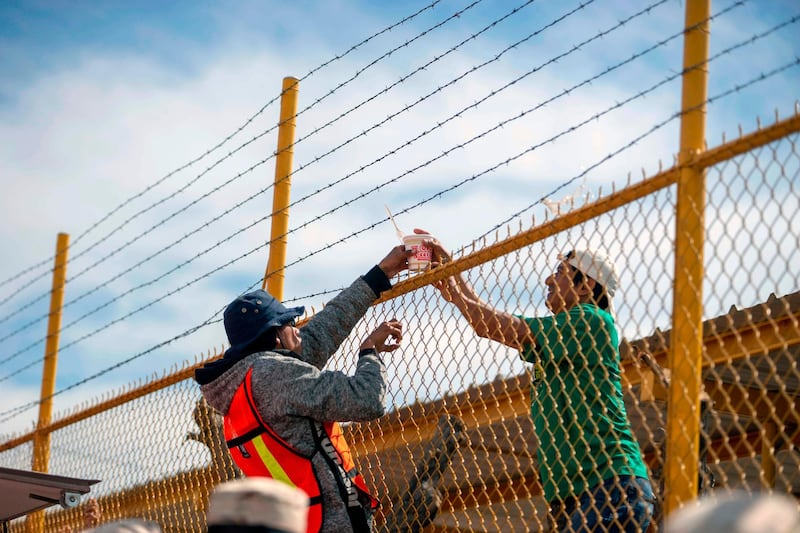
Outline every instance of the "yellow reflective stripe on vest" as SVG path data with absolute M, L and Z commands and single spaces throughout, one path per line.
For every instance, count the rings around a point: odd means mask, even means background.
M 296 487 L 295 483 L 289 477 L 276 459 L 270 452 L 263 439 L 262 434 L 251 440 L 260 458 L 270 473 L 272 478 L 285 483 L 293 487 Z

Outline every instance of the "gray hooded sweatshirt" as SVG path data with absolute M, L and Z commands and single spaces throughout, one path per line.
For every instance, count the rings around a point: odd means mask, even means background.
M 196 377 L 201 386 L 202 394 L 210 405 L 223 415 L 227 413 L 235 393 L 252 367 L 252 394 L 261 417 L 279 436 L 301 453 L 311 455 L 316 446 L 308 418 L 321 422 L 367 421 L 383 416 L 386 391 L 386 369 L 381 357 L 373 352 L 359 357 L 355 373 L 351 376 L 332 370 L 322 369 L 380 293 L 391 286 L 385 275 L 376 266 L 366 275 L 357 279 L 332 300 L 300 329 L 302 344 L 301 354 L 279 349 L 247 355 L 217 376 L 212 364 L 198 371 Z M 323 501 L 323 517 L 322 532 L 345 532 L 353 530 L 335 478 L 321 453 L 313 456 L 313 465 L 319 479 Z M 368 505 L 364 505 L 368 518 L 372 513 Z

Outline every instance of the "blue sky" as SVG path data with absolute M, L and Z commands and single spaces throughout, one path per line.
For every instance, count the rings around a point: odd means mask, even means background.
M 625 184 L 627 174 L 655 173 L 660 159 L 667 166 L 677 150 L 679 97 L 682 41 L 675 36 L 682 28 L 684 1 L 653 2 L 654 9 L 572 51 L 575 46 L 644 8 L 623 1 L 553 2 L 441 0 L 398 2 L 337 1 L 263 2 L 122 2 L 6 1 L 0 4 L 0 174 L 5 190 L 0 242 L 7 252 L 0 268 L 0 281 L 12 279 L 32 265 L 47 264 L 0 286 L 0 362 L 0 379 L 29 364 L 33 366 L 0 383 L 23 404 L 37 398 L 45 321 L 26 327 L 47 312 L 48 275 L 25 284 L 47 270 L 59 230 L 73 238 L 66 300 L 81 298 L 65 310 L 62 346 L 57 389 L 65 388 L 170 339 L 214 316 L 232 297 L 256 283 L 264 270 L 272 193 L 255 194 L 272 182 L 277 114 L 276 98 L 284 76 L 302 77 L 292 197 L 291 228 L 285 296 L 317 310 L 329 296 L 315 296 L 344 286 L 383 256 L 395 237 L 382 206 L 389 204 L 403 230 L 424 226 L 454 248 L 465 246 L 522 212 L 525 223 L 548 212 L 538 199 L 559 200 L 581 189 L 593 193 Z M 800 25 L 796 22 L 745 45 L 748 40 L 800 14 L 797 2 L 717 2 L 713 6 L 711 56 L 733 47 L 710 64 L 709 96 L 723 94 L 799 57 Z M 756 128 L 756 116 L 766 122 L 791 113 L 799 96 L 800 69 L 794 67 L 714 101 L 708 108 L 708 145 Z M 221 324 L 213 324 L 59 396 L 62 409 L 202 354 L 225 343 Z M 0 424 L 0 434 L 27 428 L 36 417 L 35 408 Z M 349 52 L 355 44 L 421 10 L 419 15 Z M 190 164 L 237 130 L 223 147 Z

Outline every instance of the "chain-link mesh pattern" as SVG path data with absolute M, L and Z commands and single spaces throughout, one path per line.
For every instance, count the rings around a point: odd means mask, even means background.
M 236 471 L 227 453 L 221 434 L 221 419 L 202 401 L 194 380 L 184 379 L 178 383 L 164 388 L 143 387 L 119 396 L 119 402 L 112 401 L 99 410 L 89 409 L 90 416 L 51 433 L 51 469 L 69 477 L 103 480 L 92 488 L 91 497 L 99 502 L 103 522 L 126 518 L 143 518 L 163 524 L 166 531 L 202 531 L 205 527 L 205 512 L 209 492 L 217 483 L 236 476 Z M 47 513 L 45 527 L 47 531 L 74 530 L 84 527 L 83 507 Z M 3 465 L 25 469 L 30 460 L 30 446 L 21 446 L 2 453 Z M 16 521 L 20 527 L 11 531 L 24 530 L 22 519 Z M 28 457 L 23 456 L 28 447 Z
M 530 414 L 531 365 L 524 363 L 516 351 L 478 337 L 454 307 L 430 284 L 460 270 L 483 298 L 502 310 L 531 317 L 546 316 L 544 280 L 556 269 L 558 254 L 576 248 L 599 248 L 614 258 L 620 273 L 620 288 L 615 299 L 624 399 L 629 422 L 644 457 L 658 497 L 670 489 L 661 474 L 666 452 L 666 389 L 671 385 L 668 364 L 673 299 L 676 190 L 668 171 L 585 206 L 577 206 L 540 225 L 470 251 L 461 251 L 447 267 L 404 278 L 360 323 L 328 366 L 352 373 L 359 341 L 381 320 L 400 318 L 407 332 L 402 349 L 387 357 L 391 413 L 374 422 L 347 425 L 345 429 L 363 475 L 382 503 L 376 521 L 385 531 L 548 531 L 547 505 L 539 481 L 539 466 L 536 452 L 538 444 Z M 800 490 L 800 423 L 798 358 L 800 299 L 798 291 L 800 150 L 796 122 L 788 136 L 708 167 L 707 182 L 702 383 L 704 390 L 697 415 L 701 421 L 700 456 L 680 459 L 699 463 L 700 491 L 737 489 L 797 494 Z M 102 508 L 102 521 L 135 516 L 158 521 L 166 531 L 203 531 L 209 491 L 220 482 L 238 475 L 221 441 L 220 419 L 202 401 L 188 367 L 166 382 L 157 380 L 86 410 L 86 415 L 51 432 L 51 469 L 63 475 L 104 480 L 92 493 Z M 82 508 L 46 512 L 46 531 L 74 530 L 83 526 Z M 9 467 L 26 468 L 31 454 L 30 438 L 0 448 L 0 462 Z M 587 401 L 601 393 L 602 382 L 577 383 Z M 24 531 L 24 520 L 16 520 L 9 530 Z M 739 141 L 733 141 L 730 153 L 742 152 Z M 585 444 L 566 440 L 567 447 Z

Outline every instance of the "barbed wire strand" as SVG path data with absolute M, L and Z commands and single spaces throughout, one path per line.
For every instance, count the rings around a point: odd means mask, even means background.
M 238 230 L 226 239 L 207 249 L 181 264 L 155 279 L 141 284 L 119 295 L 96 308 L 86 313 L 77 319 L 64 326 L 65 330 L 83 319 L 107 307 L 116 301 L 139 289 L 150 285 L 199 257 L 212 250 L 217 246 L 248 229 L 262 222 L 273 215 L 271 214 L 258 219 L 247 226 Z M 436 127 L 423 133 L 395 150 L 388 153 L 374 161 L 370 165 L 394 153 L 398 150 L 421 138 L 435 129 L 441 127 L 448 122 L 459 115 L 464 111 L 478 105 L 490 97 L 495 95 L 515 82 L 512 82 L 501 89 L 497 91 L 493 91 L 486 97 L 474 103 L 463 110 L 452 115 L 448 120 L 438 123 Z M 571 49 L 567 54 L 573 52 L 577 50 L 587 42 L 604 36 L 615 29 L 620 27 L 630 21 L 633 17 L 642 15 L 651 9 L 647 8 L 620 22 L 609 30 L 599 33 L 592 38 Z M 271 186 L 263 189 L 259 192 L 216 217 L 212 221 L 207 223 L 189 234 L 184 236 L 187 237 L 239 207 L 244 203 L 254 198 L 258 195 L 268 190 Z M 22 354 L 37 346 L 42 341 L 38 340 L 33 342 L 0 361 L 0 365 L 12 360 Z M 350 204 L 349 203 L 365 196 L 365 194 L 363 194 L 352 201 L 341 205 L 294 229 L 288 232 L 285 236 L 294 232 L 321 218 L 330 214 Z M 455 149 L 463 148 L 468 142 L 446 151 L 441 155 L 410 171 L 401 175 L 396 178 L 385 183 L 384 185 L 395 181 L 442 157 L 448 154 Z M 1 341 L 5 340 L 49 316 L 44 314 L 43 316 L 26 324 L 0 340 Z M 326 187 L 291 203 L 289 207 L 296 205 L 327 188 Z M 338 183 L 367 168 L 369 165 L 361 167 L 358 171 L 348 175 L 334 183 Z M 566 54 L 562 54 L 548 62 L 548 64 L 556 61 L 562 58 Z M 84 293 L 83 297 L 100 289 L 104 284 L 88 293 Z M 383 186 L 379 186 L 366 193 L 367 195 L 379 189 Z M 65 305 L 65 308 L 82 297 L 79 297 Z M 492 131 L 506 124 L 502 123 L 488 131 Z M 533 72 L 540 69 L 538 68 L 529 72 L 528 75 Z M 524 115 L 519 115 L 513 119 L 520 118 Z M 224 187 L 225 183 L 217 187 L 219 188 Z M 652 7 L 661 3 L 667 0 L 663 0 Z M 610 72 L 609 68 L 604 73 Z M 569 90 L 562 93 L 567 94 Z M 332 186 L 334 184 L 329 184 L 328 187 Z M 157 255 L 162 252 L 158 252 L 154 255 Z M 523 77 L 521 77 L 514 81 L 517 81 Z M 488 133 L 484 131 L 484 135 Z M 480 138 L 481 136 L 475 137 Z
M 408 207 L 398 210 L 396 214 L 404 214 L 433 200 L 439 198 L 465 184 L 494 171 L 526 155 L 542 146 L 550 143 L 618 108 L 630 101 L 642 97 L 671 80 L 662 81 L 630 98 L 611 107 L 545 141 L 532 146 L 490 167 L 428 197 Z M 574 177 L 568 180 L 543 197 L 545 199 L 573 183 L 609 159 L 618 155 L 682 115 L 679 111 L 616 151 L 612 152 Z M 792 61 L 724 92 L 706 100 L 708 104 L 780 73 L 792 67 L 800 66 L 800 57 Z M 284 270 L 308 258 L 382 224 L 389 221 L 388 217 L 382 219 L 375 223 L 350 234 L 341 239 L 296 260 L 276 271 Z M 261 283 L 261 278 L 250 287 L 252 288 Z M 519 213 L 511 217 L 509 221 L 519 215 Z M 542 200 L 530 204 L 535 205 Z
M 54 393 L 51 397 L 76 387 L 132 361 L 133 360 L 191 333 L 213 322 L 219 322 L 219 320 L 208 319 L 203 323 L 188 330 L 181 334 L 127 359 L 89 377 Z M 719 99 L 744 89 L 755 83 L 763 81 L 792 67 L 800 66 L 800 57 L 782 66 L 760 75 L 706 100 L 705 104 L 709 104 Z M 645 137 L 681 116 L 684 112 L 677 112 L 668 118 L 637 137 L 622 147 L 606 156 L 590 168 L 595 168 L 610 158 L 616 157 L 621 152 L 633 146 Z M 406 211 L 412 209 L 440 196 L 464 183 L 494 170 L 526 154 L 535 146 L 512 157 L 448 189 L 430 197 L 406 209 Z M 0 412 L 0 416 L 5 416 L 13 411 L 21 409 L 26 410 L 37 405 L 41 399 L 5 412 Z M 384 222 L 384 220 L 344 237 L 338 242 L 342 242 L 347 239 L 372 228 Z M 581 178 L 588 169 L 567 182 L 569 183 Z M 0 419 L 0 424 L 20 414 L 15 412 L 11 417 Z M 337 243 L 332 243 L 322 249 L 330 248 Z M 695 107 L 687 110 L 686 112 L 691 112 L 699 107 Z M 265 245 L 260 245 L 257 249 L 251 250 L 250 254 Z
M 396 118 L 403 113 L 407 112 L 436 94 L 462 80 L 469 75 L 499 60 L 504 54 L 559 23 L 594 2 L 596 0 L 587 0 L 577 7 L 556 19 L 504 49 L 493 58 L 471 68 L 446 83 L 398 110 L 356 135 L 337 145 L 327 152 L 315 157 L 307 164 L 301 164 L 289 174 L 292 177 L 307 167 L 317 163 L 324 158 Z M 376 159 L 352 173 L 345 175 L 342 179 L 332 182 L 303 198 L 299 201 L 307 199 L 320 192 L 329 189 L 356 174 L 409 146 L 426 135 L 438 129 L 464 112 L 478 105 L 473 104 L 452 115 L 444 121 L 408 142 Z M 484 29 L 464 40 L 455 47 L 415 70 L 412 74 L 425 69 L 444 56 L 493 26 L 500 21 L 495 21 Z M 512 85 L 508 84 L 500 89 L 491 93 L 478 102 L 483 102 Z M 541 67 L 516 78 L 515 83 L 538 71 Z M 654 5 L 644 10 L 633 17 L 649 11 Z M 316 132 L 333 123 L 329 122 L 320 127 Z M 410 75 L 400 79 L 397 83 L 407 80 Z M 661 0 L 655 5 L 664 3 L 670 0 Z M 565 56 L 575 51 L 579 48 L 573 48 Z M 547 64 L 553 63 L 557 60 L 550 60 Z M 521 6 L 507 16 L 519 10 Z M 596 35 L 592 40 L 602 36 Z M 619 23 L 615 28 L 622 27 Z
M 678 73 L 625 100 L 614 105 L 599 113 L 543 142 L 532 146 L 522 152 L 460 182 L 449 188 L 439 192 L 426 199 L 398 212 L 403 213 L 420 206 L 466 183 L 495 170 L 532 151 L 539 148 L 543 145 L 554 141 L 559 138 L 608 113 L 626 104 L 631 101 L 642 97 L 682 74 Z M 585 175 L 588 172 L 610 158 L 618 155 L 621 151 L 630 147 L 637 143 L 645 136 L 650 134 L 681 115 L 681 113 L 676 113 L 668 119 L 653 128 L 644 135 L 638 137 L 633 141 L 621 149 L 607 156 L 578 175 L 557 188 L 545 198 Z M 287 265 L 283 268 L 288 268 L 308 258 L 347 240 L 352 237 L 369 230 L 384 222 L 389 219 L 383 219 L 378 222 L 366 227 L 322 248 L 310 253 Z M 708 100 L 709 103 L 727 94 L 740 90 L 745 86 L 762 80 L 795 65 L 797 61 L 782 68 L 761 76 L 747 84 L 738 86 L 722 95 Z M 269 245 L 272 241 L 259 245 L 259 246 L 233 261 L 234 262 L 263 248 Z M 219 270 L 233 263 L 229 262 L 213 271 Z M 116 320 L 114 323 L 129 317 L 127 315 Z M 196 281 L 211 274 L 210 273 L 195 279 Z M 153 302 L 139 309 L 140 310 L 150 306 Z M 251 288 L 262 281 L 259 279 Z M 724 51 L 714 57 L 718 57 L 726 52 Z M 195 282 L 193 281 L 181 288 L 183 288 Z M 732 48 L 741 46 L 741 43 Z M 92 335 L 98 331 L 88 334 Z M 138 312 L 138 310 L 131 312 L 133 313 Z
M 459 149 L 497 129 L 506 125 L 511 121 L 519 118 L 545 105 L 583 85 L 590 83 L 625 64 L 630 62 L 659 47 L 665 44 L 675 37 L 682 35 L 682 32 L 679 32 L 636 54 L 634 54 L 628 59 L 604 70 L 595 76 L 586 80 L 580 84 L 567 89 L 558 95 L 506 121 L 499 123 L 492 128 L 474 137 L 470 140 L 445 151 L 437 157 L 430 160 L 404 173 L 399 176 L 380 185 L 335 208 L 324 213 L 300 226 L 289 231 L 284 237 L 320 219 L 381 188 L 386 185 L 395 181 L 447 155 L 453 151 Z M 135 287 L 87 313 L 78 319 L 65 326 L 65 328 L 98 311 L 106 307 L 115 301 L 125 296 L 138 289 L 152 284 L 185 265 L 215 248 L 218 245 L 261 222 L 273 215 L 268 215 L 239 230 L 223 241 L 218 242 L 217 245 L 208 248 L 204 251 L 167 272 L 167 273 L 155 279 Z M 627 23 L 634 17 L 639 16 L 647 12 L 654 7 L 663 2 L 659 2 L 621 21 L 615 26 L 608 30 L 602 31 L 597 34 L 593 37 L 573 47 L 571 52 L 583 46 L 588 42 L 606 35 L 611 31 Z M 478 105 L 490 96 L 494 95 L 519 80 L 521 77 L 505 86 L 499 90 L 493 91 L 485 98 L 452 115 L 447 121 L 441 122 L 436 126 L 439 127 L 451 119 L 460 115 L 465 110 Z M 2 364 L 12 359 L 21 353 L 37 345 L 39 341 L 32 344 L 13 354 L 0 362 Z M 301 202 L 311 196 L 311 194 L 292 203 L 289 207 Z M 562 58 L 566 54 L 562 54 L 550 60 L 550 62 L 556 61 Z M 731 9 L 729 8 L 713 16 L 719 16 Z M 412 142 L 429 132 L 430 130 L 411 141 Z M 236 205 L 228 211 L 236 209 Z M 5 340 L 7 337 L 0 339 L 0 341 Z
M 270 106 L 279 100 L 286 91 L 282 91 L 279 95 L 271 99 L 234 131 L 217 144 L 189 162 L 170 172 L 138 193 L 130 197 L 111 210 L 85 230 L 73 241 L 72 246 L 76 244 L 85 236 L 126 206 L 173 176 L 197 163 L 224 145 L 248 126 Z M 408 16 L 375 33 L 346 50 L 312 69 L 286 90 L 290 90 L 295 86 L 334 62 L 343 58 L 370 41 L 413 19 L 442 1 L 434 1 Z M 0 282 L 0 288 L 38 268 L 52 263 L 55 256 L 50 257 L 26 268 Z M 216 162 L 215 166 L 233 155 L 259 138 L 277 129 L 276 125 L 253 138 L 238 147 Z M 0 301 L 1 305 L 36 281 L 47 275 L 49 271 L 48 271 L 31 280 L 20 289 Z M 328 93 L 303 110 L 306 111 L 349 83 L 354 77 Z
M 421 98 L 412 104 L 403 108 L 400 112 L 393 114 L 385 118 L 380 124 L 387 122 L 403 112 L 408 110 L 427 98 L 435 94 L 454 82 L 460 80 L 468 74 L 473 72 L 479 68 L 499 59 L 504 53 L 517 46 L 521 43 L 540 33 L 545 29 L 556 24 L 558 22 L 594 1 L 595 0 L 589 0 L 589 2 L 582 4 L 577 8 L 542 28 L 531 34 L 527 37 L 508 47 L 491 60 L 487 61 L 482 64 L 467 71 L 454 80 Z M 253 171 L 256 167 L 268 161 L 272 156 L 262 160 L 243 171 L 237 174 L 232 178 L 221 185 L 214 188 L 211 192 L 204 195 L 194 202 L 183 209 L 172 214 L 173 217 L 213 193 L 223 188 L 234 180 L 249 172 Z M 362 167 L 357 171 L 344 177 L 343 179 L 332 183 L 297 201 L 292 203 L 292 206 L 306 199 L 335 185 L 370 166 L 382 160 L 384 158 L 378 158 L 368 165 Z M 393 155 L 401 148 L 407 147 L 412 143 L 458 116 L 458 112 L 447 120 L 421 135 L 411 141 L 406 143 L 396 150 L 388 152 L 384 157 Z M 123 248 L 128 246 L 161 225 L 169 219 L 163 220 L 160 223 L 153 226 L 135 238 L 126 243 L 111 254 L 119 252 Z M 568 52 L 549 62 L 547 64 L 552 63 L 570 53 L 574 52 L 581 46 L 587 42 L 601 37 L 608 34 L 607 31 L 597 35 L 592 39 L 586 41 Z M 33 303 L 18 309 L 15 312 L 0 318 L 0 323 L 3 323 L 16 314 L 30 306 Z M 80 276 L 109 257 L 107 256 L 96 263 L 85 269 L 72 277 L 72 280 Z M 101 288 L 106 285 L 104 284 L 65 304 L 65 307 Z M 264 193 L 274 186 L 272 185 L 262 189 L 257 193 L 249 197 L 247 200 L 255 199 L 259 195 Z M 153 255 L 122 273 L 126 273 L 150 259 L 154 258 L 157 254 Z M 25 326 L 29 326 L 39 322 L 49 315 L 43 315 Z M 363 135 L 364 131 L 358 135 L 341 144 L 340 147 L 345 145 Z M 316 133 L 325 127 L 333 123 L 334 119 L 311 133 Z M 197 230 L 207 227 L 209 224 L 207 223 L 202 225 L 194 231 L 190 233 L 186 236 L 196 233 Z M 335 151 L 332 150 L 316 158 L 313 162 L 316 162 L 323 157 Z M 496 91 L 489 96 L 493 96 L 509 86 L 510 84 Z M 289 178 L 307 166 L 306 165 L 291 173 Z M 461 112 L 476 107 L 476 103 L 462 110 Z M 476 36 L 474 35 L 460 43 L 462 44 L 472 39 Z M 530 71 L 525 75 L 529 75 L 539 70 L 538 68 Z M 526 76 L 521 76 L 514 81 L 518 81 Z M 223 217 L 215 217 L 212 221 L 218 220 Z M 484 102 L 487 98 L 483 98 L 478 103 Z M 515 8 L 514 12 L 518 11 L 521 8 Z M 160 250 L 165 252 L 169 247 Z M 44 297 L 48 293 L 45 293 L 39 296 Z M 226 214 L 233 210 L 226 210 L 225 213 Z M 623 21 L 623 24 L 629 20 L 630 18 Z M 660 3 L 666 2 L 668 0 L 662 0 Z M 649 10 L 642 10 L 640 14 Z M 614 27 L 621 27 L 621 23 Z M 21 329 L 27 329 L 24 325 Z M 118 278 L 116 277 L 108 282 Z M 493 24 L 487 27 L 492 27 Z M 0 338 L 0 341 L 5 340 Z M 340 115 L 339 118 L 344 115 Z M 311 136 L 309 135 L 303 138 Z
M 555 96 L 515 116 L 505 120 L 466 141 L 443 151 L 439 155 L 388 180 L 346 202 L 335 207 L 291 230 L 287 235 L 323 218 L 377 191 L 430 164 L 508 124 L 527 115 L 583 86 L 591 83 L 626 64 L 664 45 L 669 41 L 682 35 L 681 31 L 620 63 L 608 68 L 599 74 L 567 89 Z M 638 12 L 607 30 L 599 32 L 593 37 L 573 47 L 568 51 L 555 57 L 527 72 L 469 105 L 453 113 L 445 120 L 437 122 L 435 126 L 423 132 L 358 169 L 291 203 L 286 210 L 315 195 L 340 183 L 375 164 L 397 153 L 453 120 L 460 117 L 467 111 L 476 107 L 532 74 L 578 50 L 589 42 L 606 36 L 611 32 L 621 27 L 633 18 L 649 12 L 651 8 L 668 0 L 661 0 L 655 4 Z
M 476 70 L 500 59 L 502 55 L 545 30 L 584 8 L 596 0 L 587 0 L 576 8 L 547 25 L 503 50 L 496 57 L 473 68 L 411 104 L 403 107 L 397 112 L 389 116 L 336 146 L 327 152 L 312 158 L 310 163 L 300 165 L 289 174 L 291 178 L 307 167 L 318 163 L 324 158 L 395 118 L 401 114 L 410 110 L 421 102 L 459 81 Z M 536 0 L 528 0 L 523 4 L 515 7 L 507 13 L 440 54 L 403 76 L 393 83 L 345 111 L 330 121 L 314 129 L 307 135 L 298 139 L 295 144 L 317 134 L 382 95 L 386 94 L 395 87 L 405 82 L 418 73 L 426 71 L 434 64 L 494 27 L 500 23 L 534 2 Z
M 274 158 L 276 154 L 271 155 L 255 164 L 226 181 L 223 185 L 214 188 L 157 223 L 116 249 L 101 258 L 71 277 L 70 281 L 77 279 L 117 254 L 178 215 L 233 182 Z M 483 0 L 475 0 L 471 4 L 408 40 L 359 69 L 356 73 L 300 112 L 297 116 L 310 109 L 329 96 L 355 79 L 362 73 L 399 49 L 408 46 L 415 41 L 447 23 L 463 15 L 467 11 Z M 131 216 L 104 237 L 70 259 L 69 262 L 76 260 L 112 236 L 137 217 L 157 206 L 173 198 L 193 184 L 201 177 L 229 156 L 225 156 L 219 160 L 181 188 L 164 198 Z M 45 298 L 50 292 L 45 292 L 36 297 L 30 299 L 28 303 L 1 318 L 0 324 L 33 305 L 41 298 Z M 231 155 L 262 135 L 279 127 L 273 127 L 252 139 L 229 154 Z M 29 323 L 23 328 L 16 330 L 18 332 L 39 322 L 49 315 L 43 315 Z M 0 306 L 24 289 L 27 285 L 0 301 Z M 320 127 L 311 134 L 319 132 Z M 304 140 L 312 135 L 307 135 Z M 271 186 L 261 192 L 268 190 Z
M 717 59 L 732 52 L 737 49 L 752 43 L 773 33 L 791 24 L 797 23 L 800 19 L 800 15 L 796 15 L 776 25 L 761 33 L 753 36 L 747 40 L 738 43 L 719 52 L 702 63 L 688 68 L 684 71 L 679 72 L 675 77 L 680 76 L 686 71 L 696 69 L 708 64 Z M 485 238 L 499 229 L 506 225 L 526 211 L 536 206 L 541 204 L 550 197 L 572 184 L 578 179 L 583 178 L 591 170 L 600 164 L 595 164 L 577 176 L 560 185 L 555 189 L 535 202 L 523 209 L 513 214 L 493 227 L 488 231 L 475 239 L 477 241 Z M 779 68 L 769 72 L 768 76 L 776 75 L 796 65 L 797 61 L 797 57 L 795 63 L 788 63 Z M 725 92 L 713 98 L 708 99 L 705 103 L 711 103 L 731 93 Z M 754 79 L 747 83 L 748 86 L 762 80 L 760 77 Z M 743 87 L 737 86 L 730 91 L 734 93 Z
M 209 325 L 221 322 L 223 321 L 212 317 L 200 324 L 192 327 L 177 335 L 165 341 L 159 343 L 145 350 L 72 384 L 60 389 L 46 398 L 48 400 L 78 387 L 96 379 L 133 361 L 168 345 L 178 340 L 189 336 L 199 330 Z M 29 409 L 40 404 L 42 400 L 40 399 L 4 412 L 0 413 L 0 417 L 6 416 L 0 420 L 1 424 L 18 416 Z
M 403 213 L 428 201 L 441 196 L 443 194 L 467 182 L 475 179 L 479 176 L 491 171 L 500 166 L 504 165 L 513 160 L 537 148 L 546 143 L 551 142 L 557 138 L 570 132 L 581 127 L 587 123 L 598 118 L 603 115 L 626 104 L 626 103 L 635 99 L 643 96 L 649 92 L 662 85 L 670 81 L 676 77 L 682 75 L 681 73 L 676 73 L 676 74 L 660 82 L 649 89 L 642 91 L 636 95 L 630 98 L 625 101 L 621 102 L 601 113 L 596 115 L 576 126 L 574 126 L 543 143 L 540 143 L 519 154 L 513 158 L 502 162 L 498 165 L 476 175 L 460 183 L 455 186 L 440 192 L 434 195 L 428 199 L 409 208 L 404 209 L 401 213 Z M 754 36 L 748 40 L 740 43 L 720 52 L 710 59 L 709 58 L 709 62 L 727 53 L 729 53 L 733 50 L 740 47 L 753 42 L 767 34 L 771 33 L 793 21 L 797 20 L 797 16 L 791 20 L 777 26 L 759 35 Z M 110 326 L 110 325 L 130 316 L 130 315 L 148 307 L 154 303 L 155 303 L 185 287 L 192 284 L 196 281 L 211 274 L 209 273 L 191 282 L 190 282 L 182 287 L 164 296 L 155 302 L 151 302 L 151 303 L 144 306 L 121 318 L 102 328 L 100 328 L 94 332 L 83 337 L 80 340 L 96 333 L 97 332 Z M 574 179 L 570 180 L 566 183 L 553 191 L 556 192 L 560 189 L 568 185 L 573 182 L 580 177 L 586 174 L 588 170 L 583 173 Z M 287 266 L 288 267 L 325 249 L 330 248 L 330 245 L 322 249 L 312 253 Z M 350 236 L 353 236 L 372 228 L 378 224 L 374 224 L 354 234 Z M 256 249 L 257 250 L 271 243 L 266 243 Z M 384 223 L 387 219 L 382 219 L 379 223 Z M 741 88 L 739 86 L 733 90 L 738 90 Z M 213 272 L 219 270 L 219 268 L 212 271 Z M 337 242 L 344 242 L 345 239 Z M 594 168 L 598 165 L 594 165 L 594 166 L 590 168 Z M 221 268 L 227 265 L 223 265 Z M 546 197 L 551 195 L 547 195 Z
M 71 277 L 71 281 L 75 280 L 137 241 L 179 214 L 248 173 L 254 170 L 274 157 L 274 154 L 260 161 L 218 186 L 149 228 L 124 244 Z M 423 70 L 449 53 L 496 25 L 501 21 L 516 13 L 535 0 L 529 0 L 524 4 L 517 7 L 501 18 L 496 20 L 477 33 L 464 40 L 444 54 L 438 56 L 391 86 L 367 99 L 295 142 L 292 146 L 318 133 L 323 129 L 339 120 L 362 105 L 387 91 L 399 83 L 406 80 L 412 75 Z M 209 226 L 210 222 L 202 225 L 183 237 L 178 241 L 162 249 L 157 253 L 139 262 L 106 282 L 66 303 L 64 308 L 95 292 L 106 285 L 145 263 L 188 237 Z M 409 110 L 423 100 L 442 90 L 445 87 L 441 87 L 437 90 L 424 97 L 413 104 L 404 108 L 399 112 L 387 118 L 378 124 L 348 140 L 332 150 L 316 158 L 312 163 L 316 163 L 324 157 L 328 155 L 395 117 L 401 113 Z M 40 322 L 49 315 L 42 315 L 21 327 L 0 340 L 4 340 Z M 0 324 L 31 306 L 36 302 L 38 298 L 34 298 L 27 304 L 0 318 Z M 507 51 L 542 31 L 542 29 L 509 47 L 499 54 L 493 60 L 483 63 L 480 67 L 497 60 Z M 588 1 L 564 16 L 558 19 L 548 26 L 552 26 L 595 0 Z M 248 198 L 248 201 L 253 199 L 269 190 L 273 186 L 272 184 Z M 310 165 L 305 165 L 290 174 L 285 180 Z M 223 217 L 219 216 L 214 218 L 211 222 L 216 221 Z M 45 297 L 48 293 L 42 293 L 39 298 Z M 317 193 L 325 190 L 331 186 L 319 190 Z M 233 210 L 226 210 L 224 214 L 229 213 Z M 453 16 L 462 14 L 463 10 Z M 477 69 L 472 69 L 469 73 Z M 304 198 L 308 198 L 314 194 Z
M 589 171 L 635 145 L 649 135 L 685 114 L 696 110 L 757 83 L 766 80 L 791 68 L 800 66 L 800 57 L 796 57 L 794 60 L 753 78 L 707 99 L 704 103 L 686 110 L 673 113 L 670 117 L 654 126 L 615 151 L 604 156 L 601 160 L 555 189 L 555 193 L 561 188 L 579 179 Z M 213 322 L 212 317 L 174 337 L 126 359 L 78 382 L 57 391 L 45 399 L 49 399 L 99 377 L 155 350 L 190 334 Z M 481 176 L 489 173 L 537 149 L 541 142 L 480 172 L 399 212 L 404 213 L 442 196 L 458 187 Z M 384 223 L 388 219 L 383 219 L 378 222 L 350 234 L 285 266 L 284 269 L 333 246 Z M 0 423 L 5 422 L 38 405 L 43 399 L 39 399 L 5 411 L 0 412 Z M 264 243 L 208 273 L 205 277 L 265 247 L 269 243 Z M 666 83 L 662 81 L 648 89 L 639 92 L 633 98 L 640 98 L 656 87 Z M 596 116 L 601 116 L 610 110 L 625 104 L 619 103 Z M 710 62 L 709 60 L 690 68 L 697 68 Z M 575 130 L 571 127 L 567 132 Z M 8 378 L 2 378 L 1 382 Z

